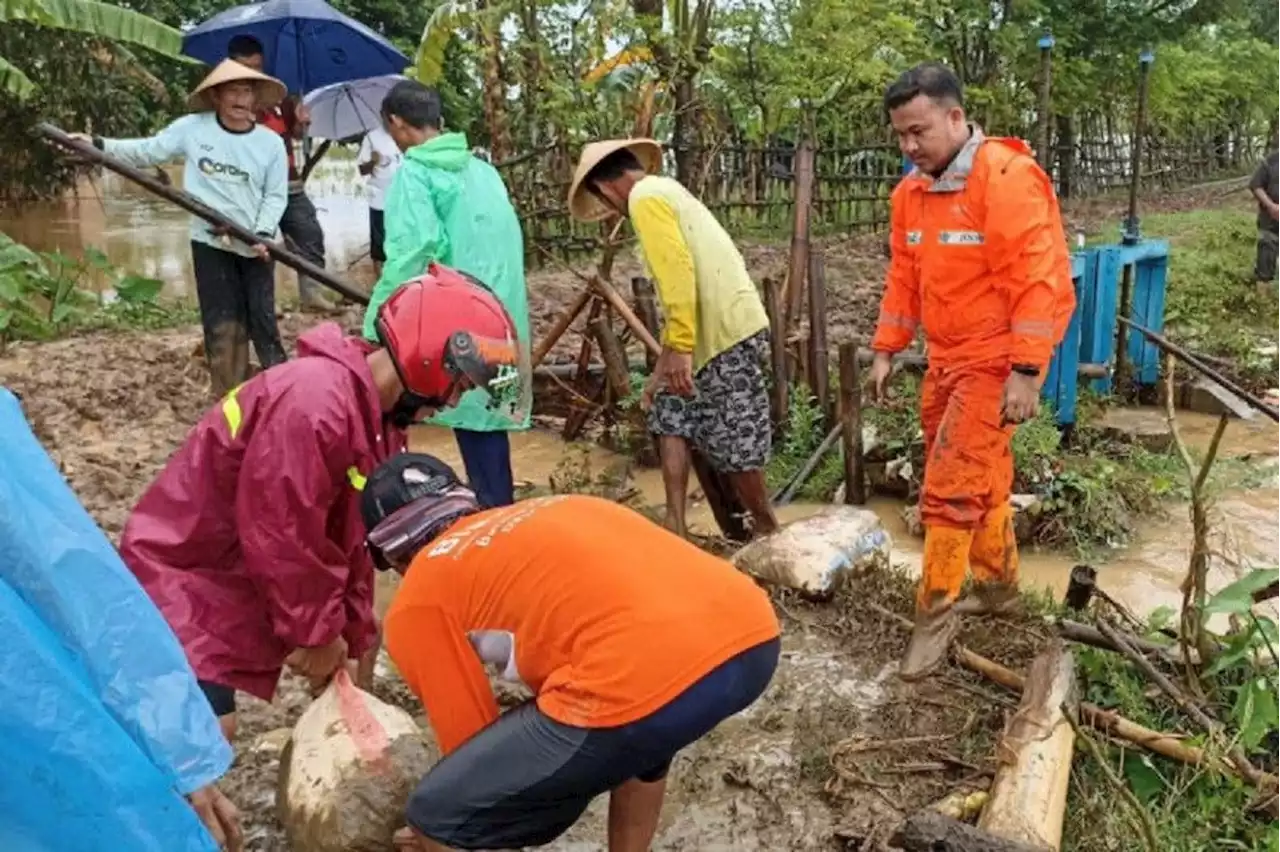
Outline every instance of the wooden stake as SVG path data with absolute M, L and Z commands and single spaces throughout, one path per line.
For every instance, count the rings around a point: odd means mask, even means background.
M 809 256 L 809 278 L 808 282 L 809 300 L 809 345 L 808 358 L 810 386 L 819 408 L 823 415 L 825 425 L 830 426 L 832 408 L 829 396 L 829 364 L 827 342 L 827 321 L 824 256 L 822 250 L 811 250 Z
M 990 798 L 978 822 L 979 828 L 997 836 L 1024 843 L 1056 850 L 1060 847 L 1075 735 L 1062 710 L 1064 702 L 1076 702 L 1074 660 L 1060 640 L 1053 640 L 1033 661 L 1029 668 L 1019 708 L 1011 718 L 997 747 L 998 768 L 990 792 Z
M 616 310 L 640 341 L 645 345 L 646 349 L 655 354 L 660 353 L 661 348 L 654 335 L 650 333 L 631 308 L 614 288 L 599 276 L 595 275 L 590 278 L 591 286 L 599 296 L 603 297 L 610 307 Z
M 769 317 L 770 329 L 770 348 L 772 373 L 771 406 L 773 422 L 776 430 L 786 422 L 789 402 L 789 386 L 787 374 L 786 331 L 785 313 L 783 305 L 783 295 L 776 279 L 766 277 L 763 281 L 766 309 Z
M 842 343 L 839 350 L 840 414 L 843 439 L 845 490 L 845 503 L 853 505 L 865 505 L 867 498 L 864 459 L 862 415 L 862 392 L 857 341 Z
M 656 338 L 659 333 L 659 325 L 654 286 L 648 278 L 642 277 L 632 277 L 631 282 L 636 314 L 642 323 L 652 336 Z M 646 348 L 646 365 L 651 373 L 657 361 L 657 354 Z
M 590 321 L 588 327 L 599 348 L 606 367 L 606 376 L 615 400 L 626 399 L 630 394 L 630 376 L 625 351 L 614 329 L 606 317 L 600 316 Z

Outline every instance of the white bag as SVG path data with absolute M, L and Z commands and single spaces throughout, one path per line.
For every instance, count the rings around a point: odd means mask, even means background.
M 404 810 L 409 796 L 434 761 L 421 731 L 409 714 L 355 687 L 344 669 L 303 713 L 294 728 L 292 739 L 281 756 L 277 798 L 278 813 L 292 849 L 298 852 L 391 852 L 393 833 L 405 824 Z
M 892 540 L 876 515 L 869 510 L 843 505 L 836 505 L 824 509 L 815 515 L 787 524 L 776 532 L 750 542 L 731 558 L 736 566 L 763 582 L 792 588 L 809 597 L 820 600 L 830 598 L 850 574 L 874 568 L 887 568 Z

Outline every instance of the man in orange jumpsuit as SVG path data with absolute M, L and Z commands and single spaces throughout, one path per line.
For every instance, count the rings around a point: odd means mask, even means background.
M 409 687 L 421 699 L 444 756 L 421 781 L 406 806 L 407 827 L 395 837 L 397 849 L 430 852 L 452 849 L 510 849 L 546 845 L 573 825 L 596 796 L 609 792 L 609 852 L 647 852 L 651 847 L 664 796 L 666 772 L 675 754 L 760 697 L 773 675 L 780 653 L 779 625 L 767 595 L 746 575 L 624 506 L 586 495 L 552 496 L 485 511 L 448 466 L 430 456 L 403 453 L 371 474 L 361 500 L 370 547 L 379 565 L 407 572 L 384 621 L 387 649 Z M 494 665 L 501 678 L 526 684 L 537 698 L 500 716 L 484 665 Z
M 922 388 L 921 410 L 927 458 L 920 507 L 925 545 L 914 632 L 899 673 L 906 680 L 922 678 L 944 658 L 957 626 L 956 613 L 1004 611 L 1017 602 L 1018 560 L 1010 499 L 1014 469 L 1010 443 L 1014 426 L 1034 416 L 1045 371 L 1075 307 L 1067 245 L 1052 184 L 1020 139 L 987 137 L 966 119 L 959 80 L 946 66 L 928 62 L 905 73 L 888 88 L 883 101 L 902 150 L 915 166 L 892 193 L 891 240 L 892 257 L 873 345 L 876 354 L 870 374 L 877 396 L 883 397 L 893 354 L 909 346 L 922 322 L 929 364 Z M 970 567 L 975 581 L 974 597 L 955 603 Z

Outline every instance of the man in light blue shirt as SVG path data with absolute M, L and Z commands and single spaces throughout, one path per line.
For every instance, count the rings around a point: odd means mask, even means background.
M 193 216 L 190 229 L 194 273 L 214 394 L 220 396 L 249 378 L 248 344 L 251 339 L 263 370 L 287 359 L 274 315 L 274 266 L 264 243 L 273 239 L 288 200 L 287 159 L 283 142 L 277 134 L 255 123 L 256 110 L 276 104 L 287 94 L 283 83 L 228 59 L 217 66 L 193 92 L 187 104 L 193 113 L 177 120 L 151 138 L 123 140 L 92 138 L 94 146 L 129 164 L 144 168 L 184 158 L 184 191 L 260 238 L 262 242 L 250 246 Z

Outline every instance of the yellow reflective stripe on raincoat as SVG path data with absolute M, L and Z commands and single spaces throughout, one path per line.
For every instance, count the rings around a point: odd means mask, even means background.
M 228 426 L 231 439 L 235 439 L 242 424 L 243 416 L 237 397 L 238 391 L 242 385 L 237 385 L 226 394 L 221 407 Z
M 363 491 L 367 482 L 367 478 L 354 466 L 347 468 L 347 476 L 350 483 L 355 490 L 359 491 Z

